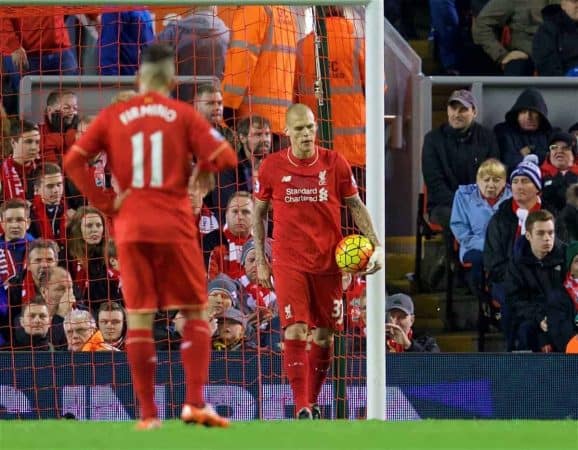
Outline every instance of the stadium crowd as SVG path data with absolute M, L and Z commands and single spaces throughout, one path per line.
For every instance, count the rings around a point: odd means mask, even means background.
M 92 15 L 0 18 L 0 35 L 2 104 L 1 223 L 0 270 L 4 289 L 0 289 L 0 348 L 4 350 L 124 350 L 126 326 L 122 281 L 111 218 L 87 202 L 62 169 L 62 158 L 89 126 L 97 110 L 79 111 L 79 92 L 61 89 L 48 93 L 41 123 L 17 119 L 19 79 L 27 75 L 72 74 L 135 75 L 143 48 L 157 41 L 174 47 L 177 75 L 215 76 L 221 83 L 177 86 L 175 96 L 188 102 L 238 151 L 238 167 L 218 174 L 216 190 L 207 195 L 190 187 L 189 197 L 198 222 L 208 277 L 208 299 L 214 351 L 253 349 L 278 351 L 283 348 L 280 312 L 275 290 L 258 282 L 257 257 L 252 231 L 255 219 L 254 192 L 264 157 L 289 144 L 285 131 L 285 111 L 295 102 L 317 111 L 317 96 L 314 33 L 299 39 L 293 11 L 284 6 L 240 6 L 217 12 L 213 7 L 196 7 L 156 31 L 149 11 L 140 10 Z M 565 132 L 549 122 L 547 106 L 538 89 L 526 88 L 501 123 L 491 131 L 476 122 L 477 102 L 469 90 L 454 91 L 447 102 L 448 122 L 424 136 L 423 175 L 428 192 L 430 219 L 443 227 L 448 248 L 457 242 L 460 261 L 472 265 L 470 287 L 490 308 L 499 309 L 508 350 L 565 351 L 565 345 L 576 333 L 578 322 L 578 271 L 574 262 L 578 235 L 578 178 L 576 125 Z M 517 2 L 489 0 L 477 11 L 471 36 L 507 75 L 575 75 L 577 71 L 576 29 L 578 2 L 572 0 Z M 365 159 L 365 51 L 362 35 L 341 7 L 322 7 L 327 27 L 330 68 L 334 146 L 350 164 L 362 188 Z M 411 298 L 391 296 L 387 301 L 388 351 L 440 351 L 433 337 L 413 338 L 414 305 Z M 429 2 L 442 66 L 448 75 L 465 73 L 463 51 L 459 46 L 456 2 Z M 363 339 L 365 302 L 364 278 L 344 276 L 349 329 L 360 343 Z M 184 317 L 177 311 L 165 311 L 156 315 L 154 334 L 158 350 L 179 348 Z M 116 184 L 101 153 L 88 163 L 96 186 L 104 192 L 116 192 Z M 271 260 L 271 223 L 266 223 L 265 256 Z M 137 93 L 126 90 L 110 101 L 127 102 Z M 507 25 L 508 34 L 496 42 L 496 31 Z M 549 41 L 564 43 L 549 48 Z

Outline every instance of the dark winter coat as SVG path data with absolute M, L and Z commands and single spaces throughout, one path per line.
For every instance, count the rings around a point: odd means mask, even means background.
M 505 122 L 500 123 L 495 126 L 494 130 L 500 150 L 500 159 L 507 167 L 510 174 L 523 159 L 523 155 L 519 152 L 524 147 L 529 146 L 534 154 L 538 156 L 540 165 L 544 162 L 548 149 L 548 141 L 552 128 L 550 123 L 547 118 L 548 110 L 545 102 L 540 92 L 534 88 L 527 88 L 520 95 L 513 106 L 505 115 Z M 526 109 L 536 111 L 540 114 L 541 118 L 539 130 L 534 131 L 526 131 L 521 129 L 518 123 L 518 113 L 522 110 Z
M 578 23 L 572 20 L 559 5 L 550 5 L 542 10 L 544 21 L 535 34 L 533 44 L 533 54 L 536 68 L 540 76 L 565 76 L 568 71 L 573 68 L 578 67 Z
M 507 266 L 512 254 L 513 245 L 516 237 L 516 233 L 518 225 L 518 219 L 512 208 L 512 199 L 510 198 L 502 203 L 497 211 L 490 220 L 487 230 L 483 253 L 484 267 L 488 272 L 488 276 L 490 284 L 498 283 L 503 281 Z
M 511 310 L 514 329 L 524 322 L 530 322 L 539 327 L 540 322 L 546 317 L 548 322 L 548 340 L 551 345 L 558 343 L 557 351 L 563 351 L 564 347 L 558 335 L 560 327 L 564 328 L 564 322 L 572 321 L 572 303 L 565 291 L 563 285 L 566 274 L 565 263 L 565 244 L 556 241 L 553 250 L 541 260 L 537 259 L 531 250 L 530 244 L 525 237 L 521 237 L 516 243 L 512 258 L 508 265 L 505 281 L 506 302 Z M 572 337 L 568 336 L 566 343 Z
M 428 211 L 437 206 L 446 206 L 451 208 L 454 195 L 459 185 L 476 183 L 476 176 L 479 166 L 488 158 L 499 158 L 499 151 L 493 132 L 474 121 L 466 132 L 454 129 L 447 124 L 441 126 L 427 133 L 424 139 L 422 155 L 422 168 L 424 180 L 428 190 Z

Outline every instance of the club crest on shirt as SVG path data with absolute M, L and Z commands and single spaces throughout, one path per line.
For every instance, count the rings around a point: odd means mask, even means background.
M 290 304 L 289 304 L 285 306 L 284 311 L 286 320 L 290 319 L 293 315 L 292 312 L 292 308 Z
M 322 186 L 327 185 L 327 171 L 325 170 L 323 170 L 319 172 L 319 185 Z

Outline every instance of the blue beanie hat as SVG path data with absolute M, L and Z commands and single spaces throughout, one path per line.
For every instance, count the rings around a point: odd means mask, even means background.
M 251 250 L 255 248 L 255 243 L 253 238 L 250 238 L 243 246 L 241 256 L 241 265 L 245 266 L 245 262 L 248 254 Z M 264 243 L 264 247 L 265 255 L 269 262 L 271 261 L 272 257 L 272 241 L 270 238 L 266 238 Z
M 540 192 L 542 190 L 542 186 L 541 173 L 538 163 L 539 161 L 537 156 L 533 154 L 528 154 L 530 155 L 525 156 L 522 162 L 519 163 L 514 171 L 510 174 L 510 183 L 512 183 L 513 179 L 518 176 L 525 176 L 530 179 L 535 186 Z
M 208 283 L 208 294 L 215 291 L 222 291 L 229 294 L 233 305 L 238 304 L 238 286 L 232 278 L 225 274 L 221 273 Z

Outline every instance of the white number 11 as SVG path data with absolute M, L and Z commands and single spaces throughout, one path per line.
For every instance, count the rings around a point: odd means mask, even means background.
M 161 187 L 163 183 L 163 134 L 161 130 L 153 133 L 149 136 L 151 147 L 151 175 L 149 187 Z M 140 132 L 131 136 L 132 150 L 132 169 L 133 173 L 132 182 L 132 187 L 141 188 L 145 187 L 144 178 L 144 133 Z

